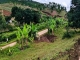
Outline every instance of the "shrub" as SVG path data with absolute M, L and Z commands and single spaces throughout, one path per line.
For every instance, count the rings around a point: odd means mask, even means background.
M 8 35 L 2 34 L 0 36 L 0 42 L 6 42 L 8 37 L 9 41 L 12 39 L 16 38 L 16 34 L 14 33 Z
M 38 11 L 37 11 L 30 9 L 26 9 L 24 10 L 18 7 L 14 7 L 12 8 L 12 12 L 11 16 L 14 17 L 15 17 L 16 20 L 22 24 L 24 23 L 28 23 L 32 22 L 39 23 L 41 17 L 41 13 Z
M 62 38 L 62 39 L 67 38 L 71 38 L 72 37 L 71 33 L 67 32 L 65 32 Z
M 0 31 L 3 30 L 7 29 L 6 28 L 6 21 L 4 16 L 0 15 Z
M 7 56 L 5 55 L 10 56 L 18 52 L 20 52 L 20 48 L 19 50 L 18 45 L 17 45 L 13 47 L 9 47 L 5 49 L 4 50 L 0 49 L 0 56 Z
M 64 33 L 64 34 L 62 38 L 64 39 L 65 38 L 70 38 L 74 36 L 74 35 L 78 33 L 75 31 L 67 31 L 65 32 Z
M 8 37 L 9 40 L 16 38 L 16 34 L 15 33 L 10 35 Z
M 11 56 L 13 54 L 13 50 L 9 47 L 9 48 L 2 50 L 0 50 L 0 54 L 5 55 Z
M 28 40 L 30 31 L 31 31 L 31 26 L 26 24 L 25 24 L 22 29 L 19 27 L 18 27 L 16 35 L 17 36 L 17 40 L 18 40 L 20 45 L 20 49 L 24 49 L 24 46 L 28 46 L 27 45 L 30 40 Z

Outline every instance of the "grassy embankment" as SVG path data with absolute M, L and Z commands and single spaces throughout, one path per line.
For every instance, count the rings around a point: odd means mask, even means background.
M 13 36 L 14 33 L 15 35 L 16 31 L 10 31 L 12 32 L 7 32 L 0 34 L 2 36 L 3 36 L 6 40 L 8 36 L 9 38 L 7 39 L 10 41 L 6 42 L 8 41 L 4 42 L 2 42 L 0 43 L 0 47 L 3 46 L 4 46 L 17 40 L 15 39 L 17 38 L 11 39 Z M 9 37 L 9 36 L 10 36 L 11 37 Z
M 59 30 L 54 31 L 56 36 L 57 36 L 57 38 L 55 42 L 53 43 L 39 42 L 41 43 L 32 43 L 30 47 L 31 48 L 28 48 L 22 51 L 18 50 L 17 49 L 15 53 L 14 51 L 14 54 L 12 56 L 8 56 L 4 55 L 4 56 L 0 54 L 1 56 L 0 55 L 0 60 L 37 60 L 38 56 L 41 60 L 49 60 L 58 56 L 59 52 L 65 52 L 65 51 L 70 49 L 71 48 L 72 48 L 75 43 L 76 39 L 79 38 L 80 34 L 75 34 L 72 38 L 68 38 L 62 39 L 63 35 L 66 30 L 62 28 L 57 29 Z M 66 60 L 67 57 L 68 59 L 68 55 L 65 56 L 58 59 L 59 60 Z M 16 48 L 16 46 L 14 46 L 13 48 L 15 51 Z

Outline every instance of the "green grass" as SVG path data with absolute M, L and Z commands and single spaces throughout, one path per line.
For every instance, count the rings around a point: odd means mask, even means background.
M 6 10 L 11 11 L 12 7 L 17 6 L 23 8 L 21 9 L 31 8 L 31 7 L 19 4 L 14 3 L 16 4 L 12 3 L 2 3 L 4 4 L 0 4 L 0 9 L 2 9 Z M 35 9 L 34 7 L 33 9 Z
M 72 40 L 80 37 L 79 36 L 75 36 L 77 37 L 67 40 L 58 40 L 53 43 L 46 43 L 44 42 L 40 43 L 36 43 L 32 44 L 32 46 L 31 47 L 16 54 L 11 55 L 13 56 L 7 57 L 5 57 L 1 58 L 4 60 L 4 58 L 7 58 L 9 60 L 30 60 L 35 59 L 39 57 L 42 59 L 40 60 L 47 58 L 47 60 L 49 60 L 54 57 L 58 57 L 57 56 L 59 52 L 63 52 L 66 51 L 66 50 L 71 48 L 72 46 L 73 48 L 73 44 L 76 42 Z M 0 60 L 1 60 L 1 59 L 0 59 Z
M 45 60 L 43 59 L 48 60 L 49 60 L 58 56 L 59 52 L 65 52 L 65 51 L 70 49 L 71 48 L 72 48 L 75 43 L 76 39 L 80 37 L 80 34 L 77 35 L 71 38 L 67 39 L 67 38 L 63 40 L 62 40 L 61 36 L 62 38 L 63 34 L 65 31 L 65 30 L 61 28 L 59 29 L 56 31 L 55 32 L 56 36 L 57 34 L 57 38 L 55 42 L 53 43 L 45 43 L 47 42 L 35 43 L 31 44 L 30 48 L 24 49 L 26 50 L 18 51 L 11 56 L 6 56 L 0 57 L 0 60 L 37 60 L 37 59 L 39 56 L 41 60 Z M 67 54 L 66 56 L 60 58 L 57 60 L 65 60 L 67 58 Z M 15 48 L 14 47 L 14 49 L 15 49 Z
M 3 36 L 10 35 L 16 33 L 16 31 L 13 31 L 9 32 L 1 33 L 0 35 L 5 35 Z
M 7 45 L 16 41 L 16 38 L 12 39 L 7 43 L 8 42 L 2 42 L 0 45 L 0 47 Z
M 66 55 L 62 57 L 57 60 L 65 60 L 69 59 L 68 55 Z
M 4 46 L 13 42 L 16 41 L 16 38 L 9 40 L 8 44 L 7 42 L 4 42 L 0 43 L 0 47 Z M 15 31 L 11 31 L 13 32 L 8 32 L 0 34 L 1 35 L 5 36 L 9 36 L 17 32 Z

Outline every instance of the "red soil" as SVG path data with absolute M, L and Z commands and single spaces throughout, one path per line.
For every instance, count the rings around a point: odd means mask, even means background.
M 56 36 L 52 35 L 43 35 L 45 36 L 41 36 L 40 39 L 36 38 L 34 42 L 38 43 L 41 42 L 54 42 L 56 38 Z
M 3 15 L 6 16 L 10 16 L 11 14 L 12 13 L 6 10 L 3 10 Z

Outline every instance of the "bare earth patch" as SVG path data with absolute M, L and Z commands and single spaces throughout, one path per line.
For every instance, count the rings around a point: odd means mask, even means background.
M 44 35 L 40 37 L 40 39 L 37 38 L 37 40 L 36 38 L 34 42 L 36 43 L 43 42 L 54 42 L 56 38 L 56 36 L 52 35 Z

